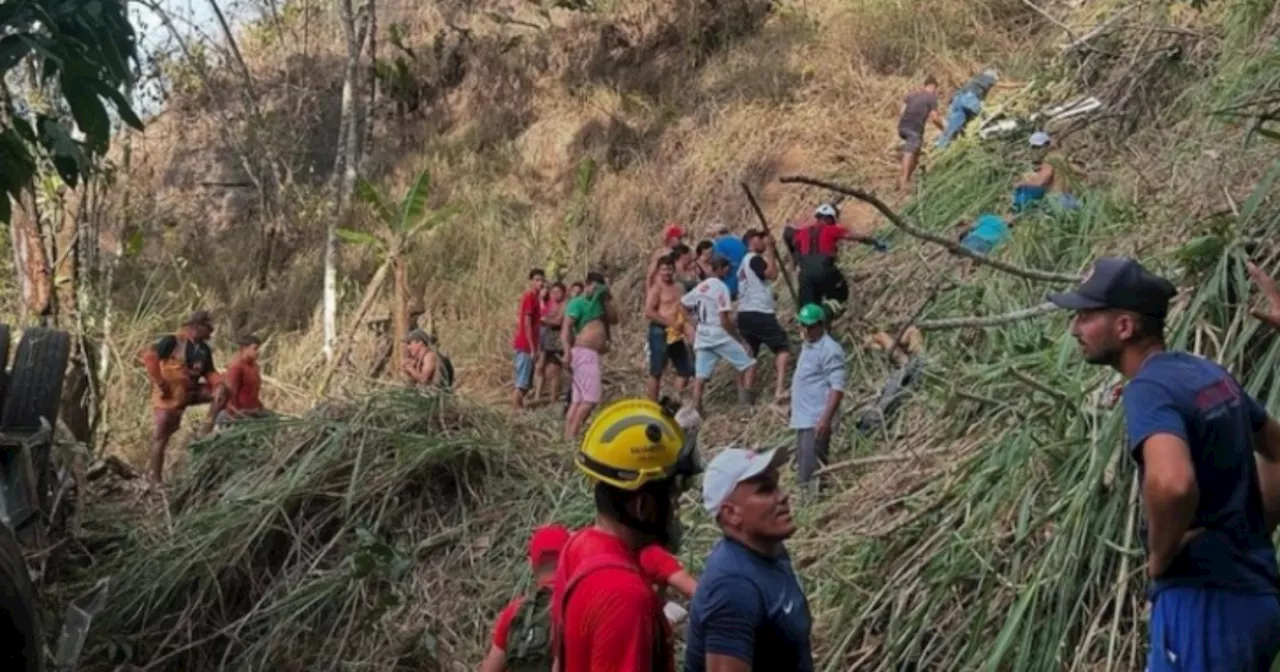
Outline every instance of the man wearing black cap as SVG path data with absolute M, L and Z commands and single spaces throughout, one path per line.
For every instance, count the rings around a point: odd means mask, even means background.
M 1071 329 L 1087 362 L 1114 367 L 1129 381 L 1123 392 L 1129 451 L 1139 469 L 1145 510 L 1144 533 L 1152 605 L 1148 670 L 1268 670 L 1280 649 L 1280 583 L 1271 536 L 1280 508 L 1280 426 L 1220 365 L 1188 353 L 1166 351 L 1163 330 L 1174 286 L 1127 257 L 1098 259 L 1076 291 L 1050 295 L 1052 303 L 1076 312 Z

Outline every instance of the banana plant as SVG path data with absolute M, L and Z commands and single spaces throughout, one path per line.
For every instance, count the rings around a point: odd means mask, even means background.
M 453 218 L 460 209 L 451 205 L 436 209 L 427 208 L 431 180 L 429 171 L 423 170 L 400 202 L 392 202 L 376 187 L 362 178 L 357 182 L 356 192 L 378 221 L 380 227 L 374 233 L 338 227 L 335 234 L 344 242 L 373 250 L 382 262 L 366 290 L 349 331 L 339 347 L 341 351 L 333 359 L 321 383 L 320 392 L 324 393 L 356 330 L 376 299 L 389 271 L 394 276 L 393 315 L 394 330 L 393 345 L 393 361 L 400 362 L 403 356 L 403 339 L 408 331 L 408 291 L 404 259 L 416 242 Z

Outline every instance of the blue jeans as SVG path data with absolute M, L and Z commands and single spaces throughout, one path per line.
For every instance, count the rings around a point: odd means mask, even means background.
M 942 134 L 936 142 L 936 147 L 943 148 L 958 134 L 971 119 L 980 113 L 982 104 L 977 95 L 969 91 L 964 91 L 955 95 L 950 102 L 946 126 Z
M 1152 608 L 1150 627 L 1150 649 L 1147 672 L 1267 672 L 1280 650 L 1280 597 L 1273 595 L 1246 594 L 1221 590 L 1176 586 L 1163 589 L 1157 594 Z

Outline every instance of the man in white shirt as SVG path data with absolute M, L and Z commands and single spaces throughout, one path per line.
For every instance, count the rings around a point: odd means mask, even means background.
M 737 323 L 751 356 L 758 356 L 760 346 L 765 344 L 774 355 L 776 372 L 775 389 L 775 404 L 785 405 L 789 396 L 786 391 L 786 376 L 791 356 L 789 340 L 775 313 L 774 297 L 770 282 L 777 278 L 779 270 L 774 240 L 766 231 L 753 229 L 743 236 L 749 250 L 738 270 L 739 301 Z M 745 386 L 751 396 L 755 395 L 756 369 L 750 369 L 746 375 Z
M 811 495 L 817 494 L 818 484 L 813 475 L 827 460 L 832 431 L 838 420 L 838 410 L 843 397 L 846 377 L 844 349 L 826 333 L 825 324 L 826 312 L 815 303 L 802 307 L 797 319 L 803 329 L 804 339 L 793 378 L 790 428 L 797 430 L 798 484 Z
M 696 324 L 695 349 L 695 378 L 693 388 L 693 403 L 696 410 L 703 415 L 702 398 L 705 383 L 712 375 L 717 360 L 724 358 L 740 373 L 739 382 L 739 401 L 749 401 L 744 384 L 746 375 L 753 375 L 756 362 L 749 354 L 742 343 L 735 324 L 730 290 L 722 280 L 731 272 L 731 263 L 723 257 L 713 256 L 711 263 L 711 276 L 701 282 L 680 300 L 690 317 Z

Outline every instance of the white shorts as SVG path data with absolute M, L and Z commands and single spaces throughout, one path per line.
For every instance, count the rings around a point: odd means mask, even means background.
M 730 339 L 712 347 L 707 348 L 695 347 L 695 374 L 698 379 L 706 380 L 710 378 L 717 362 L 722 358 L 740 372 L 754 365 L 756 361 L 745 349 L 740 342 Z

